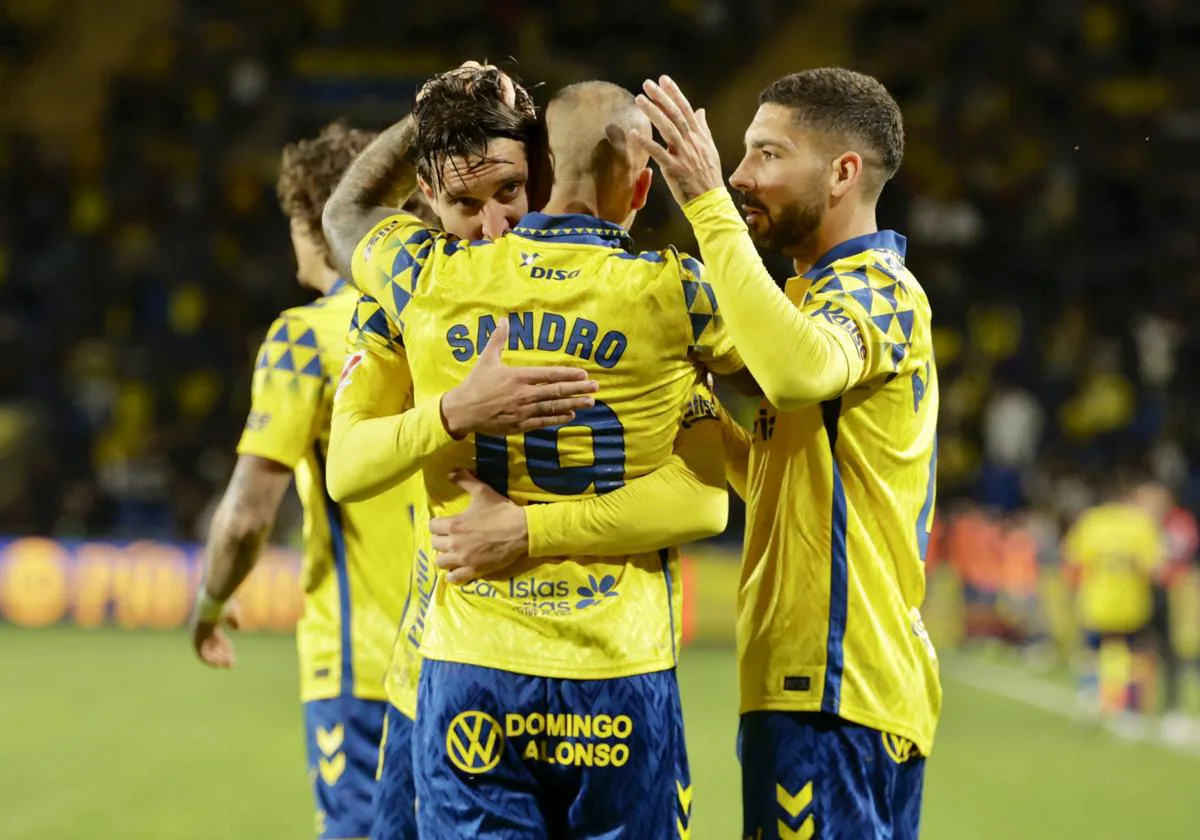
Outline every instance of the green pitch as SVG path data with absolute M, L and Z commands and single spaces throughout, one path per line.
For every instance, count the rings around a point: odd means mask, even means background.
M 311 837 L 312 812 L 302 751 L 300 707 L 295 700 L 295 664 L 290 639 L 241 635 L 237 671 L 223 675 L 205 670 L 192 659 L 183 635 L 0 628 L 0 802 L 0 837 L 27 840 L 86 838 L 90 840 L 273 840 Z M 1147 745 L 1124 745 L 1105 735 L 1083 731 L 1057 716 L 948 680 L 946 708 L 927 782 L 923 837 L 933 840 L 1010 840 L 1014 838 L 1194 838 L 1200 817 L 1200 761 Z M 696 840 L 722 840 L 740 837 L 738 778 L 734 747 L 736 694 L 733 654 L 725 649 L 695 649 L 685 652 L 682 679 L 696 793 L 693 824 Z

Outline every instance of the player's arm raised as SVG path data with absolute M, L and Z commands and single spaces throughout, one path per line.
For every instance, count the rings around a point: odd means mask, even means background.
M 415 122 L 410 114 L 383 132 L 356 158 L 326 203 L 322 217 L 322 226 L 334 265 L 343 277 L 351 278 L 354 252 L 364 237 L 380 222 L 397 212 L 396 207 L 387 206 L 388 197 L 395 196 L 401 205 L 417 187 L 416 168 L 408 157 L 416 135 Z
M 719 410 L 707 389 L 700 389 L 678 434 L 672 455 L 662 467 L 612 492 L 581 500 L 519 507 L 467 472 L 456 475 L 455 480 L 472 498 L 468 509 L 458 516 L 434 519 L 430 524 L 438 563 L 451 583 L 462 583 L 499 571 L 522 557 L 613 556 L 647 552 L 717 535 L 727 527 L 728 503 L 721 427 L 717 420 Z
M 663 77 L 660 84 L 648 81 L 638 103 L 666 141 L 666 147 L 647 137 L 635 136 L 657 162 L 673 194 L 692 224 L 730 336 L 765 397 L 779 409 L 790 410 L 837 397 L 861 375 L 863 359 L 848 352 L 835 327 L 800 311 L 777 286 L 759 257 L 744 223 L 724 185 L 719 156 L 703 111 L 695 112 L 671 79 Z

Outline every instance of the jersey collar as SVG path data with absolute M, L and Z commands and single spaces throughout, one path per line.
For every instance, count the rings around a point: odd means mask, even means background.
M 847 240 L 835 246 L 817 260 L 805 276 L 814 277 L 840 259 L 869 250 L 889 250 L 895 252 L 903 262 L 906 252 L 906 237 L 891 230 L 882 230 Z
M 524 216 L 511 233 L 527 238 L 576 244 L 633 249 L 633 240 L 625 229 L 618 225 L 592 216 L 580 214 L 563 214 L 555 215 L 533 212 Z
M 347 288 L 349 284 L 344 278 L 338 277 L 323 297 L 330 297 L 338 293 Z

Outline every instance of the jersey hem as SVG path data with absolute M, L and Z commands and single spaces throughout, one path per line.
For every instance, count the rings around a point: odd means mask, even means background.
M 390 702 L 385 691 L 376 692 L 356 690 L 351 692 L 342 692 L 338 686 L 328 691 L 318 690 L 300 692 L 300 698 L 302 703 L 314 702 L 348 697 L 365 701 L 380 702 Z
M 661 658 L 596 669 L 540 667 L 491 657 L 485 662 L 483 657 L 472 657 L 468 655 L 454 655 L 422 651 L 422 659 L 433 660 L 506 671 L 519 675 L 545 678 L 582 680 L 611 679 L 636 676 L 674 669 L 677 665 L 672 657 Z
M 393 708 L 407 719 L 414 722 L 416 717 L 415 707 L 405 703 L 400 703 L 389 697 L 388 702 Z
M 848 707 L 843 703 L 836 716 L 845 720 L 879 731 L 902 737 L 912 742 L 924 758 L 931 755 L 934 738 L 922 736 L 910 726 L 866 712 Z M 799 703 L 785 699 L 768 697 L 756 702 L 740 704 L 739 714 L 767 711 L 772 712 L 821 712 L 821 702 Z
M 267 447 L 259 446 L 249 443 L 239 443 L 236 449 L 236 454 L 262 458 L 268 460 L 273 461 L 290 470 L 294 471 L 302 459 L 303 455 L 292 460 L 287 457 L 285 453 Z

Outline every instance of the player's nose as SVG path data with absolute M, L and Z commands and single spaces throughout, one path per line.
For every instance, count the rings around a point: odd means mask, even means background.
M 744 158 L 729 178 L 729 182 L 732 187 L 740 192 L 745 193 L 751 192 L 754 186 L 754 181 Z
M 512 225 L 503 207 L 497 203 L 488 202 L 483 209 L 483 236 L 489 240 L 497 240 L 508 232 Z

